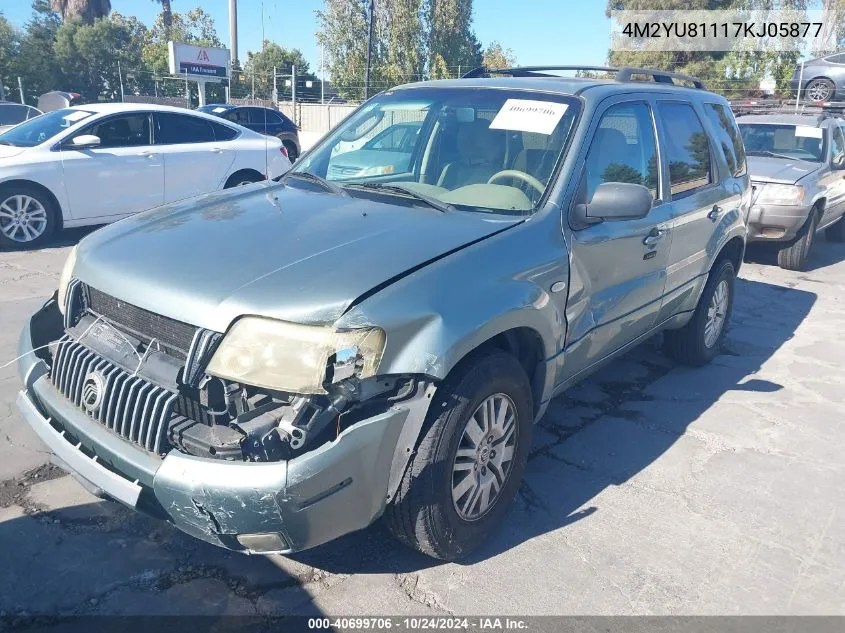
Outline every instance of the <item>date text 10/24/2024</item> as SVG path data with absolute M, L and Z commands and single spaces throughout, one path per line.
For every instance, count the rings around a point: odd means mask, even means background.
M 343 617 L 339 618 L 308 618 L 308 630 L 394 630 L 405 631 L 428 630 L 483 630 L 487 631 L 528 630 L 528 623 L 523 619 L 507 617 L 477 617 L 473 618 L 455 617 Z

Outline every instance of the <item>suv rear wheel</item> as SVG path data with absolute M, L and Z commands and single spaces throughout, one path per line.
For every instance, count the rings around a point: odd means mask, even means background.
M 504 352 L 495 352 L 477 358 L 461 367 L 441 384 L 433 401 L 416 452 L 411 459 L 394 501 L 386 509 L 386 520 L 390 531 L 403 543 L 438 559 L 453 560 L 466 555 L 478 547 L 503 519 L 521 483 L 529 449 L 533 415 L 530 384 L 523 368 L 513 356 Z
M 818 219 L 819 212 L 814 208 L 811 212 L 807 220 L 795 238 L 789 243 L 780 249 L 778 253 L 778 263 L 780 267 L 787 270 L 800 271 L 804 270 L 809 253 L 814 240 Z
M 692 318 L 686 326 L 677 330 L 667 330 L 664 335 L 664 350 L 671 358 L 686 365 L 697 366 L 704 365 L 718 355 L 725 337 L 733 305 L 735 278 L 735 270 L 732 262 L 726 258 L 717 262 L 710 274 Z

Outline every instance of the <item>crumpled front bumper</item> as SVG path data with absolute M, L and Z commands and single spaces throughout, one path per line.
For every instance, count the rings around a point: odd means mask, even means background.
M 408 408 L 396 407 L 357 423 L 341 433 L 335 440 L 288 461 L 271 463 L 230 462 L 189 456 L 173 450 L 162 459 L 121 438 L 66 400 L 49 382 L 46 363 L 35 355 L 29 324 L 20 335 L 18 369 L 25 385 L 16 402 L 23 416 L 55 456 L 57 463 L 83 482 L 90 489 L 132 507 L 165 518 L 186 533 L 228 549 L 251 552 L 237 537 L 245 535 L 274 535 L 282 553 L 310 548 L 371 524 L 384 510 L 388 492 L 388 481 L 399 436 L 408 415 Z
M 807 220 L 812 206 L 795 205 L 753 204 L 748 219 L 748 241 L 787 241 L 793 239 Z

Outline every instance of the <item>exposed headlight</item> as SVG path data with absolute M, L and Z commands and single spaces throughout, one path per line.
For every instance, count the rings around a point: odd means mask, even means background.
M 64 315 L 66 304 L 66 295 L 69 283 L 72 279 L 77 257 L 78 244 L 72 248 L 66 261 L 59 280 L 58 293 L 57 299 L 60 312 Z
M 774 184 L 766 184 L 757 185 L 760 191 L 756 199 L 756 203 L 764 203 L 784 205 L 795 205 L 799 204 L 803 201 L 805 190 L 802 186 L 798 185 Z
M 209 374 L 247 384 L 281 391 L 306 394 L 326 394 L 324 386 L 330 361 L 345 372 L 352 367 L 350 374 L 365 378 L 375 375 L 384 350 L 385 336 L 383 330 L 377 328 L 361 329 L 339 332 L 330 327 L 298 325 L 260 317 L 245 317 L 235 322 L 222 341 L 207 368 Z

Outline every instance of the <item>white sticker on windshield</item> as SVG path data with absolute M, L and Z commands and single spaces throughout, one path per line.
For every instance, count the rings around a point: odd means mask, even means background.
M 62 118 L 69 122 L 75 122 L 83 119 L 88 117 L 92 114 L 86 111 L 77 110 L 66 115 Z
M 211 110 L 215 113 L 219 113 L 224 112 L 228 109 L 227 108 L 221 107 L 216 107 Z
M 538 133 L 547 135 L 551 134 L 566 111 L 568 106 L 566 104 L 534 100 L 508 99 L 499 111 L 489 126 L 490 129 L 499 129 Z
M 795 129 L 795 137 L 807 137 L 821 139 L 823 138 L 823 129 L 809 126 L 797 125 Z

